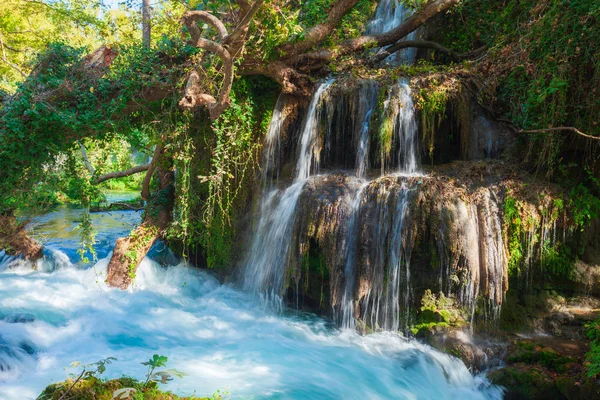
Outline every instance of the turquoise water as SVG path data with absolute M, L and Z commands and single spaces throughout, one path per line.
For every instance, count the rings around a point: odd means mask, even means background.
M 462 362 L 426 346 L 391 333 L 378 333 L 362 337 L 349 330 L 337 330 L 327 321 L 316 316 L 287 310 L 282 316 L 265 309 L 246 294 L 231 286 L 221 284 L 207 273 L 173 261 L 166 267 L 148 258 L 142 262 L 133 288 L 127 291 L 108 288 L 104 282 L 108 258 L 103 258 L 93 266 L 80 266 L 70 252 L 77 244 L 76 236 L 69 229 L 69 212 L 61 211 L 38 220 L 38 231 L 53 237 L 46 251 L 46 260 L 37 264 L 38 271 L 32 271 L 31 265 L 0 256 L 0 400 L 33 400 L 47 384 L 65 379 L 66 375 L 77 371 L 66 368 L 73 361 L 88 363 L 110 356 L 119 359 L 107 368 L 106 378 L 118 377 L 125 373 L 141 379 L 146 369 L 141 363 L 156 353 L 169 356 L 168 366 L 188 374 L 164 387 L 180 394 L 210 395 L 217 390 L 229 391 L 232 398 L 277 399 L 495 399 L 503 397 L 499 388 L 492 386 L 481 376 L 472 376 Z M 98 245 L 98 253 L 108 255 L 116 237 L 129 229 L 140 218 L 135 212 L 99 213 L 96 218 L 102 223 L 103 239 Z

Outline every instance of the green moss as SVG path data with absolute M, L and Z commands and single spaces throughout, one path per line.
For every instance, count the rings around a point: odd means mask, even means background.
M 164 392 L 158 389 L 156 382 L 149 382 L 146 387 L 143 382 L 127 377 L 106 381 L 93 377 L 78 381 L 73 387 L 74 380 L 70 380 L 50 385 L 39 395 L 38 400 L 59 400 L 68 390 L 67 398 L 71 400 L 113 400 L 113 395 L 116 390 L 127 388 L 131 388 L 135 390 L 130 398 L 134 400 L 219 400 L 222 398 L 218 393 L 211 397 L 180 397 L 169 392 Z
M 416 335 L 422 335 L 437 329 L 453 326 L 459 326 L 464 325 L 465 321 L 461 313 L 454 305 L 453 299 L 446 297 L 442 292 L 437 296 L 427 289 L 424 293 L 421 301 L 422 305 L 418 314 L 417 322 L 411 329 L 412 333 Z
M 538 364 L 555 372 L 563 373 L 567 371 L 568 366 L 576 361 L 574 358 L 561 355 L 553 349 L 549 348 L 544 348 L 532 342 L 520 342 L 518 345 L 518 350 L 508 358 L 508 361 L 512 363 L 517 363 L 521 362 L 530 365 Z

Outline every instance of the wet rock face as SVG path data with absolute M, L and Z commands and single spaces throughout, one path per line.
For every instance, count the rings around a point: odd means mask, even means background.
M 484 159 L 497 158 L 507 149 L 511 146 L 514 140 L 514 134 L 503 124 L 496 121 L 489 116 L 487 112 L 473 102 L 471 107 L 472 113 L 468 140 L 465 141 L 464 152 L 462 159 L 467 160 L 480 160 Z
M 339 174 L 318 176 L 309 179 L 298 202 L 298 210 L 294 227 L 289 272 L 293 287 L 303 288 L 318 280 L 307 276 L 311 270 L 306 265 L 306 256 L 316 249 L 327 269 L 329 279 L 328 296 L 331 307 L 336 313 L 347 290 L 353 301 L 353 315 L 372 329 L 406 330 L 425 290 L 430 289 L 456 299 L 461 307 L 474 308 L 477 298 L 483 298 L 493 306 L 499 306 L 507 289 L 507 260 L 498 195 L 494 190 L 481 187 L 471 190 L 428 176 L 405 178 L 394 176 L 382 177 L 362 187 L 356 178 Z M 353 217 L 357 220 L 356 227 L 352 226 Z

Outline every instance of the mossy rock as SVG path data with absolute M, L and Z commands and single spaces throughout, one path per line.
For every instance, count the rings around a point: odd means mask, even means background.
M 600 384 L 593 379 L 589 378 L 581 380 L 576 377 L 561 377 L 556 380 L 556 385 L 560 392 L 569 400 L 585 400 L 600 399 Z
M 73 386 L 74 380 L 69 380 L 62 382 L 49 385 L 38 397 L 37 400 L 59 400 L 68 390 L 68 393 L 65 399 L 74 400 L 112 400 L 114 392 L 117 390 L 127 388 L 132 388 L 136 390 L 130 396 L 122 396 L 120 400 L 208 400 L 208 398 L 192 397 L 180 397 L 171 393 L 160 391 L 155 382 L 150 382 L 145 388 L 143 383 L 134 379 L 125 377 L 117 379 L 106 381 L 101 380 L 95 377 L 91 377 L 86 379 L 82 379 Z M 220 397 L 213 397 L 213 399 L 219 399 Z
M 538 364 L 552 371 L 560 373 L 567 372 L 569 365 L 576 363 L 576 359 L 559 354 L 555 349 L 548 347 L 542 347 L 530 342 L 520 342 L 514 354 L 507 358 L 510 363 L 517 363 L 521 362 L 530 365 Z
M 554 379 L 543 370 L 537 367 L 533 367 L 523 363 L 519 363 L 500 369 L 496 370 L 488 374 L 488 379 L 493 383 L 497 385 L 504 386 L 507 390 L 505 393 L 505 399 L 566 399 L 558 388 Z

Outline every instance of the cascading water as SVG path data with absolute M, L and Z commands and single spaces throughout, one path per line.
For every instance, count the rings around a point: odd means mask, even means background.
M 379 34 L 390 31 L 400 25 L 406 19 L 414 13 L 399 0 L 381 0 L 378 4 L 375 14 L 373 18 L 368 25 L 366 34 Z M 401 52 L 397 52 L 386 59 L 387 63 L 398 63 L 413 64 L 416 58 L 416 49 L 406 49 Z M 416 32 L 412 32 L 403 40 L 414 40 L 416 36 Z
M 185 372 L 186 376 L 161 386 L 180 395 L 209 395 L 217 390 L 228 390 L 232 399 L 245 398 L 265 399 L 282 398 L 293 399 L 384 398 L 440 398 L 501 399 L 501 391 L 479 377 L 473 377 L 461 361 L 414 342 L 408 342 L 395 335 L 383 333 L 360 338 L 356 333 L 331 331 L 322 319 L 302 315 L 276 316 L 265 310 L 249 296 L 230 287 L 219 285 L 218 281 L 206 273 L 182 264 L 165 268 L 147 258 L 142 262 L 133 288 L 129 291 L 107 288 L 104 279 L 109 258 L 104 258 L 91 269 L 71 264 L 53 272 L 33 271 L 30 265 L 9 269 L 0 268 L 0 400 L 34 400 L 50 382 L 65 380 L 70 362 L 90 363 L 110 356 L 118 359 L 106 369 L 105 378 L 116 378 L 126 374 L 142 378 L 147 370 L 140 363 L 155 353 L 168 355 L 168 367 Z
M 243 282 L 243 289 L 264 296 L 267 302 L 281 308 L 281 295 L 290 245 L 292 238 L 291 232 L 294 222 L 297 202 L 303 188 L 311 173 L 318 170 L 317 132 L 319 112 L 319 104 L 322 96 L 334 80 L 328 80 L 319 86 L 314 95 L 309 106 L 304 122 L 300 142 L 299 154 L 296 169 L 296 175 L 293 183 L 279 195 L 276 189 L 269 191 L 261 200 L 261 210 L 257 227 L 253 237 L 245 267 Z M 276 119 L 269 130 L 269 140 L 274 141 L 273 137 L 279 137 L 280 124 Z M 273 113 L 277 118 L 280 113 Z
M 95 245 L 98 253 L 108 255 L 92 267 L 76 263 L 76 254 L 71 257 L 60 250 L 75 248 L 78 242 L 77 230 L 69 229 L 78 217 L 78 213 L 58 211 L 39 218 L 36 232 L 52 239 L 52 245 L 46 248 L 47 257 L 35 271 L 30 263 L 0 254 L 0 400 L 34 400 L 48 383 L 65 380 L 72 362 L 90 363 L 108 357 L 116 357 L 103 376 L 109 380 L 126 374 L 142 378 L 147 368 L 140 363 L 157 353 L 169 356 L 168 366 L 188 374 L 161 387 L 181 395 L 209 395 L 217 390 L 228 390 L 232 399 L 245 398 L 265 399 L 412 398 L 432 398 L 501 399 L 503 391 L 491 385 L 482 377 L 472 376 L 461 361 L 420 344 L 408 341 L 393 333 L 379 333 L 363 337 L 354 332 L 332 330 L 325 320 L 305 314 L 273 314 L 248 294 L 218 283 L 211 275 L 182 263 L 163 266 L 146 257 L 138 269 L 133 287 L 126 291 L 107 287 L 104 281 L 113 242 L 139 220 L 139 214 L 133 211 L 93 214 L 94 220 L 108 222 L 102 234 L 105 239 Z
M 278 181 L 278 176 L 279 168 L 277 168 L 281 150 L 280 134 L 283 121 L 283 116 L 282 112 L 285 102 L 283 94 L 278 97 L 266 136 L 264 145 L 265 149 L 263 157 L 262 173 L 263 195 L 264 197 L 266 190 L 272 190 L 274 182 Z
M 368 81 L 362 85 L 359 92 L 359 113 L 362 117 L 359 127 L 356 162 L 356 175 L 360 178 L 364 178 L 368 167 L 368 161 L 370 133 L 370 124 L 373 111 L 377 103 L 377 99 L 379 86 L 376 82 Z
M 400 105 L 394 130 L 397 136 L 399 144 L 398 159 L 398 173 L 405 175 L 418 174 L 418 125 L 416 120 L 414 103 L 413 103 L 411 90 L 406 81 L 402 80 L 398 83 L 399 89 L 399 93 L 398 98 Z
M 340 315 L 337 319 L 341 327 L 345 329 L 355 329 L 354 304 L 353 296 L 354 296 L 355 277 L 354 273 L 356 261 L 357 246 L 358 244 L 359 216 L 363 190 L 367 187 L 367 183 L 363 183 L 357 190 L 351 204 L 350 215 L 348 225 L 348 237 L 346 251 L 346 259 L 344 271 L 344 275 L 345 283 L 344 292 L 340 306 L 341 311 Z

